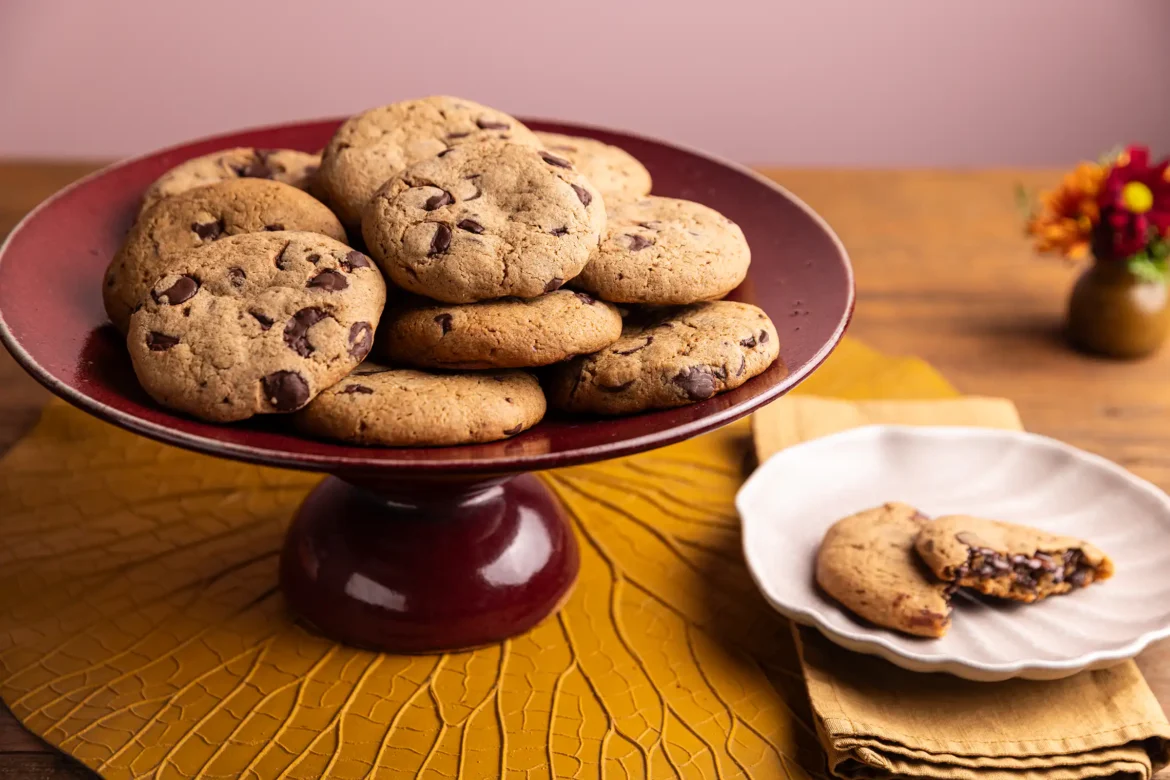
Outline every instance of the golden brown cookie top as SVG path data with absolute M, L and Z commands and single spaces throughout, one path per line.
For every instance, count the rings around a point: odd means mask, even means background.
M 163 200 L 140 216 L 107 269 L 103 286 L 103 295 L 106 311 L 117 328 L 124 333 L 127 329 L 131 312 L 141 302 L 153 283 L 167 271 L 176 258 L 191 250 L 210 246 L 227 237 L 247 233 L 282 230 L 314 232 L 345 243 L 346 235 L 339 221 L 326 206 L 308 194 L 287 184 L 263 179 L 233 179 L 186 191 Z
M 320 155 L 285 149 L 260 149 L 249 147 L 240 147 L 215 152 L 188 160 L 171 169 L 152 184 L 144 194 L 140 214 L 144 212 L 163 199 L 180 194 L 194 188 L 241 178 L 254 178 L 275 180 L 304 190 L 310 189 L 320 163 Z
M 622 148 L 590 138 L 537 131 L 535 135 L 545 149 L 572 162 L 575 168 L 585 175 L 606 198 L 620 199 L 639 198 L 649 194 L 652 184 L 650 174 L 642 163 Z

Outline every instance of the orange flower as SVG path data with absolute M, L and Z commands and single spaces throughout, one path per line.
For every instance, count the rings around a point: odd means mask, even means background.
M 1040 209 L 1032 214 L 1027 225 L 1027 232 L 1036 239 L 1036 250 L 1042 253 L 1058 253 L 1069 259 L 1080 259 L 1088 255 L 1093 229 L 1101 219 L 1097 199 L 1106 175 L 1105 168 L 1095 163 L 1084 162 L 1064 177 L 1059 187 L 1040 196 Z

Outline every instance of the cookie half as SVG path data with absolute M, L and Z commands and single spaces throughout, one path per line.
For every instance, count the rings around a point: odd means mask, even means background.
M 188 160 L 171 169 L 152 184 L 144 194 L 140 213 L 144 213 L 159 201 L 195 188 L 229 180 L 244 178 L 272 179 L 305 190 L 310 189 L 320 163 L 320 155 L 285 149 L 259 149 L 248 147 L 240 147 L 220 151 Z
M 367 363 L 337 384 L 322 393 L 293 418 L 298 429 L 310 435 L 364 445 L 394 446 L 440 446 L 489 442 L 513 436 L 535 425 L 545 414 L 545 399 L 535 376 L 520 371 L 434 374 L 410 369 L 398 369 Z
M 586 293 L 560 290 L 529 299 L 509 298 L 464 305 L 436 305 L 418 300 L 408 304 L 391 306 L 382 320 L 375 352 L 393 363 L 445 369 L 519 368 L 549 365 L 577 355 L 595 352 L 615 342 L 622 333 L 622 319 L 616 307 L 593 298 Z
M 391 177 L 413 164 L 436 155 L 451 147 L 491 140 L 503 140 L 536 146 L 539 142 L 527 127 L 507 114 L 465 99 L 445 96 L 432 96 L 374 108 L 354 116 L 341 125 L 323 152 L 319 180 L 329 202 L 346 225 L 355 228 L 360 225 L 363 211 L 371 196 Z
M 938 578 L 958 587 L 970 588 L 987 595 L 1024 602 L 1033 602 L 1053 595 L 1065 593 L 1111 577 L 1115 567 L 1112 560 L 1094 545 L 1073 537 L 1052 534 L 1027 526 L 966 516 L 941 516 L 924 528 L 916 540 L 917 552 Z
M 462 145 L 413 166 L 390 179 L 371 199 L 363 220 L 363 234 L 369 250 L 395 284 L 411 292 L 448 303 L 467 303 L 509 296 L 531 298 L 560 288 L 582 270 L 596 250 L 606 223 L 605 206 L 599 193 L 568 161 L 534 147 L 502 142 Z
M 568 160 L 595 185 L 605 198 L 614 200 L 643 197 L 651 191 L 652 184 L 651 175 L 642 163 L 624 149 L 590 138 L 537 131 L 535 135 L 545 149 Z
M 823 590 L 851 612 L 872 623 L 909 634 L 927 637 L 942 637 L 950 626 L 950 606 L 946 584 L 932 579 L 915 554 L 915 540 L 930 521 L 910 506 L 899 503 L 889 503 L 839 520 L 826 533 L 816 558 L 816 580 Z
M 748 304 L 720 301 L 669 310 L 644 322 L 628 321 L 619 340 L 595 354 L 579 357 L 551 369 L 548 381 L 549 401 L 554 407 L 568 411 L 610 415 L 629 414 L 651 409 L 675 407 L 697 402 L 734 388 L 763 372 L 779 357 L 779 347 L 775 327 L 763 310 Z
M 639 200 L 613 202 L 609 206 L 607 228 L 597 253 L 574 282 L 574 286 L 616 303 L 636 303 L 658 305 L 679 305 L 722 298 L 742 282 L 750 264 L 750 249 L 740 227 L 715 210 L 693 201 L 650 196 Z
M 131 313 L 155 282 L 168 271 L 177 258 L 191 250 L 209 246 L 226 237 L 247 233 L 285 230 L 318 233 L 345 243 L 346 234 L 340 222 L 326 206 L 308 194 L 290 185 L 262 179 L 235 179 L 189 190 L 165 199 L 143 214 L 131 229 L 124 243 L 107 268 L 103 286 L 103 300 L 110 319 L 121 332 L 127 332 Z
M 140 309 L 132 315 L 127 342 L 136 375 L 144 389 L 160 404 L 210 421 L 228 422 L 266 413 L 295 411 L 351 372 L 368 355 L 385 301 L 385 280 L 369 258 L 334 239 L 306 232 L 271 232 L 233 236 L 181 257 L 149 290 Z

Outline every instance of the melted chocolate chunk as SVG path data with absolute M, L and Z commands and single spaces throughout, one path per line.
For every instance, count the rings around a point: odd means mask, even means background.
M 630 355 L 644 349 L 653 342 L 653 336 L 647 336 L 644 343 L 628 350 L 615 350 L 614 354 L 626 356 L 626 355 Z
M 589 206 L 592 201 L 592 195 L 583 187 L 573 183 L 571 186 L 584 206 Z
M 695 401 L 702 400 L 712 397 L 716 391 L 716 383 L 714 375 L 708 367 L 702 366 L 693 366 L 681 371 L 671 380 L 685 392 L 690 400 Z
M 439 325 L 444 335 L 451 330 L 453 321 L 453 315 L 446 313 L 435 316 L 433 321 Z
M 233 267 L 228 270 L 229 283 L 232 287 L 239 288 L 244 286 L 246 279 L 246 272 L 241 268 L 237 267 Z
M 341 394 L 372 394 L 374 393 L 373 389 L 363 385 L 357 384 L 352 384 L 345 387 L 341 392 Z
M 440 194 L 429 197 L 424 204 L 425 211 L 432 211 L 455 202 L 450 193 L 444 190 Z
M 263 314 L 258 312 L 253 311 L 248 313 L 259 323 L 263 331 L 267 331 L 273 325 L 274 320 Z
M 200 282 L 192 276 L 186 275 L 180 277 L 171 286 L 160 292 L 152 291 L 152 296 L 155 302 L 160 304 L 177 305 L 191 299 L 199 290 Z
M 625 234 L 628 239 L 627 246 L 630 251 L 639 251 L 652 245 L 653 241 L 637 234 Z
M 447 252 L 450 246 L 452 235 L 452 231 L 450 227 L 443 223 L 436 223 L 436 230 L 434 235 L 428 252 L 428 256 L 433 256 Z
M 592 305 L 596 302 L 594 298 L 588 294 L 580 291 L 575 291 L 574 295 L 584 303 L 587 305 Z
M 335 292 L 347 288 L 348 282 L 343 274 L 335 270 L 327 269 L 320 272 L 306 283 L 308 288 L 313 288 L 322 289 L 329 292 Z
M 471 219 L 465 219 L 457 223 L 456 227 L 462 230 L 476 234 L 482 234 L 484 231 L 484 227 L 479 223 Z
M 216 221 L 207 223 L 192 223 L 191 228 L 201 240 L 207 241 L 208 240 L 214 241 L 222 236 L 226 228 L 222 218 Z
M 302 357 L 307 357 L 315 351 L 308 338 L 308 331 L 314 325 L 329 316 L 323 309 L 312 307 L 308 307 L 298 311 L 291 317 L 286 325 L 283 336 L 286 345 Z
M 547 283 L 544 289 L 544 293 L 549 293 L 559 289 L 564 285 L 564 280 L 556 276 Z
M 541 157 L 545 162 L 551 165 L 567 169 L 572 169 L 572 165 L 569 161 L 546 152 L 542 152 Z
M 348 272 L 352 273 L 355 269 L 372 267 L 372 263 L 368 257 L 359 251 L 351 250 L 346 256 L 340 265 Z
M 372 346 L 373 334 L 373 329 L 369 322 L 356 322 L 351 327 L 349 334 L 349 346 L 348 351 L 350 355 L 360 360 L 365 358 Z
M 291 371 L 277 371 L 263 378 L 262 383 L 265 397 L 275 410 L 283 412 L 290 412 L 300 408 L 309 400 L 309 387 L 307 382 L 299 373 Z
M 481 129 L 488 130 L 506 130 L 510 128 L 510 124 L 505 122 L 481 118 L 477 119 L 476 125 Z
M 180 340 L 178 337 L 165 334 L 158 332 L 152 332 L 147 335 L 146 343 L 150 351 L 165 351 L 170 349 L 178 344 Z

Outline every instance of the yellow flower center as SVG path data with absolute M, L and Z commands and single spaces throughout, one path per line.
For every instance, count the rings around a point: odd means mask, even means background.
M 1140 214 L 1149 211 L 1153 205 L 1153 193 L 1147 185 L 1141 182 L 1132 181 L 1124 185 L 1121 194 L 1121 201 L 1126 208 L 1133 213 Z

